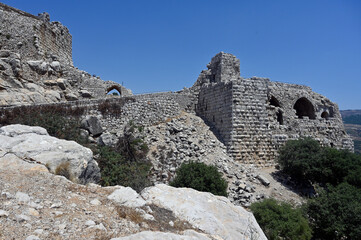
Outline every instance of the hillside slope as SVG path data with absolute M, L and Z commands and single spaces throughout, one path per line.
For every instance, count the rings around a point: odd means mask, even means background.
M 341 110 L 340 112 L 342 116 L 346 132 L 350 135 L 354 142 L 354 144 L 355 152 L 361 154 L 361 110 Z

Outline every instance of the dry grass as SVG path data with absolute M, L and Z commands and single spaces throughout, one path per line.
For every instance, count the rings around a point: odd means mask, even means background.
M 70 169 L 70 163 L 68 162 L 63 162 L 56 167 L 58 168 L 56 168 L 54 173 L 57 175 L 63 176 L 72 181 L 75 179 L 73 175 L 71 174 Z
M 121 218 L 127 219 L 137 224 L 138 224 L 144 228 L 143 230 L 158 231 L 172 232 L 177 233 L 181 232 L 187 229 L 192 229 L 198 231 L 200 229 L 195 229 L 189 222 L 180 220 L 173 215 L 172 211 L 159 207 L 155 205 L 148 206 L 152 209 L 152 214 L 155 220 L 147 220 L 142 217 L 142 214 L 135 209 L 122 206 L 116 206 L 116 210 L 118 214 Z

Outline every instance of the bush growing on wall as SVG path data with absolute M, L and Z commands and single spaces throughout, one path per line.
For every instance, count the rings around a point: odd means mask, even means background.
M 184 163 L 177 169 L 175 178 L 170 184 L 171 186 L 176 187 L 186 187 L 195 189 L 199 191 L 210 192 L 216 195 L 227 196 L 227 183 L 222 177 L 221 172 L 220 174 L 215 166 L 209 166 L 203 163 L 197 162 L 190 162 L 188 163 Z
M 273 199 L 266 199 L 261 202 L 256 202 L 251 205 L 251 209 L 257 221 L 264 232 L 268 239 L 273 240 L 279 239 L 300 240 L 307 240 L 311 239 L 312 234 L 311 229 L 308 223 L 307 218 L 304 217 L 300 208 L 293 209 L 290 204 L 278 202 Z

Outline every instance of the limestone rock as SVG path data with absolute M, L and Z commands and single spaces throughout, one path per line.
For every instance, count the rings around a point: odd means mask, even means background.
M 91 116 L 89 116 L 83 120 L 81 124 L 84 129 L 88 130 L 91 135 L 95 137 L 99 136 L 101 133 L 102 135 L 103 129 L 100 123 L 100 122 L 97 117 Z
M 147 204 L 154 204 L 158 206 L 172 211 L 175 216 L 182 220 L 187 221 L 195 227 L 212 236 L 217 236 L 223 239 L 232 239 L 236 240 L 241 239 L 267 239 L 255 219 L 252 213 L 248 212 L 241 207 L 233 205 L 227 198 L 214 195 L 210 193 L 200 192 L 192 189 L 182 188 L 175 188 L 162 184 L 160 184 L 153 187 L 149 187 L 142 191 L 141 196 L 146 200 Z
M 192 230 L 187 230 L 180 234 L 171 233 L 159 232 L 145 231 L 128 236 L 117 238 L 113 238 L 110 240 L 147 240 L 151 239 L 164 240 L 209 240 L 213 239 L 208 237 L 204 234 L 199 233 Z
M 263 185 L 268 186 L 270 185 L 270 181 L 265 177 L 262 175 L 258 175 L 257 177 L 261 182 Z
M 125 187 L 119 186 L 119 188 L 115 190 L 112 194 L 108 196 L 108 199 L 111 200 L 117 204 L 122 206 L 134 208 L 144 206 L 146 203 L 142 197 L 138 195 L 136 191 L 129 187 Z
M 67 172 L 73 180 L 78 180 L 84 183 L 91 182 L 99 179 L 99 169 L 94 162 L 92 151 L 89 149 L 84 147 L 73 141 L 68 141 L 55 138 L 48 135 L 45 129 L 38 127 L 32 127 L 21 125 L 8 125 L 0 128 L 0 145 L 4 152 L 9 152 L 21 159 L 29 159 L 34 162 L 46 165 L 52 173 L 57 173 L 60 167 Z
M 117 138 L 112 134 L 108 132 L 106 132 L 102 134 L 101 135 L 98 139 L 98 144 L 104 146 L 112 146 L 116 144 Z
M 66 95 L 65 93 L 65 98 L 69 101 L 74 101 L 78 100 L 78 97 L 73 93 L 67 93 Z

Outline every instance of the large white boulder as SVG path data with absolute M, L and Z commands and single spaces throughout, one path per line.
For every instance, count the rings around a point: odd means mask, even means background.
M 188 188 L 176 188 L 162 184 L 144 189 L 139 195 L 132 189 L 122 187 L 114 191 L 108 198 L 120 206 L 134 207 L 154 206 L 171 211 L 176 219 L 190 224 L 192 229 L 199 229 L 200 231 L 213 239 L 242 240 L 254 239 L 261 240 L 266 240 L 266 237 L 256 221 L 252 213 L 248 212 L 242 207 L 233 205 L 227 198 Z M 208 239 L 205 235 L 194 236 L 190 237 L 183 234 L 178 236 L 165 235 L 162 233 L 151 233 L 147 232 L 129 236 L 126 238 L 118 238 L 121 239 Z M 132 205 L 132 202 L 137 203 Z
M 160 232 L 145 231 L 124 237 L 110 239 L 113 240 L 164 240 L 210 240 L 212 239 L 203 234 L 196 232 L 192 230 L 187 230 L 180 234 Z
M 210 193 L 195 191 L 197 190 L 186 188 L 174 188 L 164 184 L 160 184 L 153 187 L 149 187 L 142 191 L 141 196 L 146 200 L 147 204 L 154 204 L 158 206 L 172 211 L 175 216 L 180 219 L 188 222 L 195 227 L 210 235 L 217 236 L 223 239 L 231 240 L 254 239 L 267 239 L 263 232 L 256 221 L 252 213 L 248 212 L 242 207 L 233 205 L 226 197 L 216 196 Z
M 59 139 L 49 136 L 46 130 L 40 127 L 34 127 L 16 124 L 17 125 L 9 125 L 0 128 L 0 149 L 4 152 L 11 153 L 19 158 L 39 163 L 45 166 L 53 173 L 59 172 L 60 166 L 68 172 L 71 180 L 78 181 L 82 183 L 86 183 L 90 181 L 94 181 L 100 177 L 99 168 L 94 172 L 94 165 L 93 154 L 91 150 L 82 146 L 75 142 Z M 88 165 L 92 167 L 91 174 L 94 176 L 89 176 L 87 169 Z

